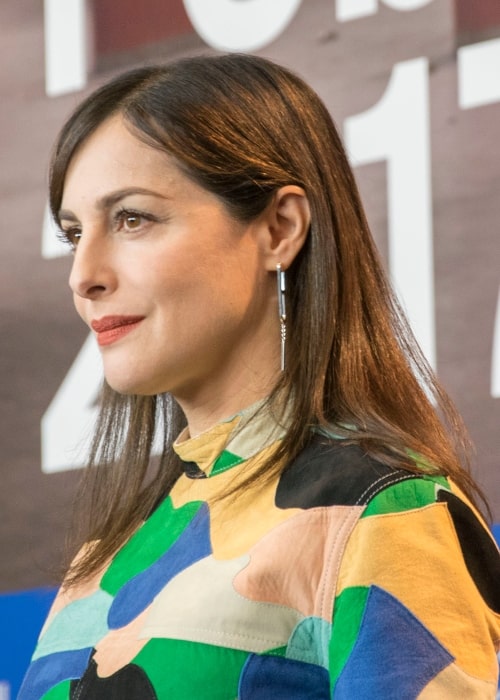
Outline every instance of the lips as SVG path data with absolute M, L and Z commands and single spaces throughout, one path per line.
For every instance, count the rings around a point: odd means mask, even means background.
M 117 341 L 135 329 L 144 318 L 143 316 L 107 316 L 100 319 L 93 320 L 90 325 L 97 335 L 97 341 L 100 346 L 108 345 Z

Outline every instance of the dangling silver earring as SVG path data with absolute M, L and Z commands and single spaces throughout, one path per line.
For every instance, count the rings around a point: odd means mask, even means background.
M 286 289 L 285 284 L 285 272 L 282 268 L 281 263 L 276 264 L 277 278 L 278 308 L 280 324 L 281 346 L 281 371 L 285 370 L 286 331 L 286 314 L 285 293 Z

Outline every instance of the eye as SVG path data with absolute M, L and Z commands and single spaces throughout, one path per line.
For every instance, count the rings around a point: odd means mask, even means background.
M 155 220 L 152 216 L 142 212 L 126 209 L 118 211 L 115 217 L 115 221 L 118 228 L 127 231 L 132 232 L 140 230 L 146 223 Z
M 139 215 L 130 213 L 125 215 L 124 215 L 122 220 L 127 229 L 133 230 L 140 227 L 143 218 Z
M 67 229 L 60 229 L 57 234 L 57 237 L 64 243 L 70 246 L 71 250 L 75 250 L 82 235 L 81 229 L 76 227 L 72 227 Z

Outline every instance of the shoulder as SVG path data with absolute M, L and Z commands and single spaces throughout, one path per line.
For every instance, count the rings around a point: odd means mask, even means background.
M 282 474 L 276 494 L 277 507 L 303 509 L 305 518 L 314 513 L 331 529 L 332 550 L 325 557 L 327 573 L 335 578 L 331 611 L 330 672 L 334 697 L 418 697 L 424 688 L 429 697 L 493 697 L 498 671 L 497 652 L 500 635 L 500 556 L 495 543 L 481 517 L 456 486 L 445 477 L 394 469 L 370 457 L 358 446 L 317 436 Z
M 446 480 L 436 476 L 429 487 L 423 474 L 414 473 L 389 466 L 371 457 L 358 445 L 316 434 L 309 444 L 288 466 L 279 479 L 276 496 L 276 504 L 282 508 L 309 508 L 331 506 L 366 506 L 380 494 L 397 485 L 406 482 L 414 482 L 408 489 L 398 489 L 401 494 L 404 490 L 411 502 L 413 493 L 420 505 L 423 498 L 419 491 L 430 491 L 434 494 L 434 481 L 440 481 L 445 484 Z
M 493 610 L 500 613 L 500 556 L 496 544 L 481 517 L 457 487 L 444 476 L 414 473 L 391 467 L 367 455 L 360 446 L 317 435 L 281 475 L 276 493 L 276 505 L 280 508 L 310 508 L 345 506 L 356 509 L 358 520 L 346 551 L 351 556 L 367 556 L 374 564 L 376 552 L 381 557 L 381 547 L 392 558 L 415 556 L 416 551 L 422 552 L 426 562 L 430 561 L 432 552 L 436 552 L 435 565 L 443 565 L 443 558 L 459 556 L 486 603 Z

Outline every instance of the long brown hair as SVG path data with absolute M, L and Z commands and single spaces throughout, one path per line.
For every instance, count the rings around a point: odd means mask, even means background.
M 371 236 L 355 182 L 338 133 L 328 112 L 314 91 L 293 73 L 261 57 L 235 55 L 189 58 L 170 65 L 140 68 L 121 75 L 92 94 L 76 110 L 62 129 L 52 157 L 49 200 L 54 218 L 58 219 L 67 168 L 74 154 L 92 132 L 109 117 L 120 112 L 136 137 L 174 157 L 190 178 L 218 196 L 236 218 L 248 222 L 262 212 L 277 189 L 290 183 L 302 186 L 308 195 L 312 222 L 306 244 L 287 273 L 289 290 L 287 367 L 269 401 L 278 396 L 290 404 L 290 422 L 279 450 L 252 480 L 272 477 L 303 448 L 310 438 L 312 426 L 322 426 L 362 446 L 366 452 L 387 463 L 417 472 L 424 470 L 449 475 L 472 498 L 479 492 L 464 465 L 468 445 L 460 418 L 423 357 L 387 281 Z M 105 386 L 84 488 L 87 522 L 83 537 L 96 542 L 71 570 L 67 581 L 72 584 L 96 571 L 112 555 L 169 489 L 182 470 L 171 443 L 186 421 L 172 396 L 121 396 Z M 164 449 L 158 460 L 150 460 L 155 432 L 161 432 Z

